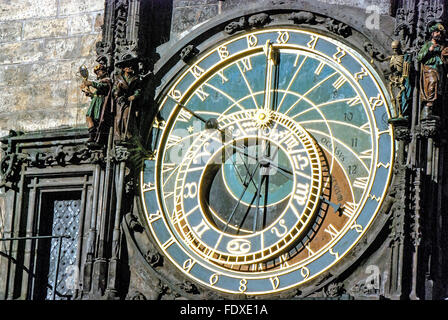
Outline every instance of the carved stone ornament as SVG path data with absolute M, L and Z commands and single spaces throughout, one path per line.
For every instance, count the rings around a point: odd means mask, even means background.
M 230 35 L 238 31 L 243 30 L 247 28 L 254 27 L 261 27 L 267 24 L 271 21 L 271 17 L 267 14 L 265 13 L 261 13 L 259 14 L 253 15 L 248 18 L 246 22 L 246 17 L 242 17 L 237 21 L 235 21 L 231 22 L 225 26 L 224 31 L 226 33 Z
M 343 283 L 330 283 L 324 290 L 325 295 L 328 297 L 338 297 L 345 293 L 345 291 Z
M 261 13 L 259 14 L 253 15 L 248 18 L 248 25 L 251 27 L 260 27 L 265 25 L 271 21 L 269 20 L 271 20 L 269 15 L 265 13 Z
M 187 63 L 190 60 L 194 57 L 199 53 L 199 50 L 193 45 L 188 45 L 181 51 L 180 56 L 181 60 L 182 60 Z
M 129 158 L 130 154 L 130 153 L 126 147 L 120 146 L 116 146 L 115 149 L 115 157 L 116 161 L 121 162 L 121 161 L 125 161 Z
M 428 138 L 433 138 L 437 137 L 440 129 L 440 122 L 438 117 L 433 116 L 430 118 L 426 118 L 421 120 L 420 127 L 420 132 L 421 136 Z
M 164 262 L 163 257 L 157 250 L 153 249 L 149 249 L 145 255 L 146 262 L 147 261 L 150 265 L 151 267 L 155 268 L 163 265 Z
M 380 62 L 384 62 L 386 60 L 386 56 L 376 48 L 375 48 L 373 44 L 369 42 L 365 42 L 363 45 L 365 52 L 370 56 L 372 60 L 370 61 L 376 60 Z
M 409 141 L 411 136 L 410 133 L 409 124 L 409 120 L 406 118 L 399 118 L 397 119 L 390 119 L 389 122 L 393 125 L 394 135 L 395 139 L 399 141 Z
M 329 31 L 339 35 L 345 38 L 350 37 L 348 36 L 352 35 L 352 31 L 350 27 L 344 23 L 331 18 L 327 18 L 326 21 L 326 27 Z
M 147 299 L 144 294 L 138 291 L 134 291 L 136 292 L 133 292 L 133 294 L 129 296 L 129 300 L 137 300 L 141 301 L 143 300 L 147 300 Z
M 180 288 L 186 292 L 186 293 L 193 294 L 198 294 L 200 293 L 198 289 L 194 284 L 187 280 L 180 284 Z
M 288 19 L 293 21 L 296 24 L 317 24 L 316 17 L 313 13 L 306 11 L 300 11 L 298 12 L 294 12 L 289 15 Z

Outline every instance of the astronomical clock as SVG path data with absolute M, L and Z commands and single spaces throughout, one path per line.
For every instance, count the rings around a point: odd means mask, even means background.
M 200 49 L 187 63 L 181 62 L 167 71 L 157 96 L 157 115 L 152 125 L 152 157 L 146 160 L 141 176 L 141 195 L 147 227 L 158 249 L 183 277 L 204 288 L 224 294 L 269 295 L 305 288 L 311 283 L 348 259 L 352 250 L 366 234 L 377 217 L 391 181 L 395 150 L 393 131 L 388 121 L 392 116 L 387 88 L 368 55 L 342 38 L 317 29 L 291 24 L 276 24 L 249 28 L 233 33 L 219 34 L 195 45 Z

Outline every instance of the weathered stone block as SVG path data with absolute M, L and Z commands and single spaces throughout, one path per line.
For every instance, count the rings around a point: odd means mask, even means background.
M 42 20 L 32 20 L 24 22 L 24 31 L 23 38 L 24 40 L 40 38 L 56 37 L 61 36 L 66 36 L 68 32 L 68 23 L 67 19 L 44 19 Z
M 59 0 L 59 14 L 62 15 L 77 15 L 75 14 L 104 10 L 104 0 Z
M 81 14 L 83 15 L 78 15 L 70 17 L 69 20 L 69 25 L 70 27 L 69 34 L 72 35 L 91 33 L 92 33 L 93 25 L 93 18 L 92 14 Z
M 79 57 L 81 53 L 81 37 L 70 37 L 72 38 L 50 39 L 46 40 L 45 42 L 44 55 L 47 61 L 48 60 L 71 59 Z
M 37 1 L 33 0 L 2 0 L 0 7 L 0 21 L 7 21 L 27 19 L 34 18 L 40 18 L 47 17 L 56 16 L 57 12 L 57 4 L 58 0 L 41 0 Z
M 31 82 L 54 81 L 58 81 L 69 80 L 76 75 L 71 73 L 72 69 L 71 62 L 69 61 L 58 61 L 56 62 L 47 62 L 36 64 L 31 65 L 31 72 L 29 73 L 29 77 L 28 81 Z
M 0 131 L 3 128 L 14 128 L 15 130 L 30 131 L 49 129 L 64 126 L 85 126 L 85 121 L 80 123 L 76 120 L 79 112 L 78 108 L 72 107 L 70 108 L 64 107 L 41 110 L 28 110 L 19 112 L 4 114 L 0 114 Z
M 41 41 L 25 41 L 27 42 L 22 42 L 8 43 L 0 44 L 0 64 L 22 63 L 26 63 L 35 62 L 42 58 L 44 55 L 43 49 Z
M 55 81 L 53 82 L 47 82 L 39 83 L 27 86 L 24 91 L 27 95 L 31 97 L 29 105 L 26 106 L 27 109 L 46 109 L 50 107 L 57 107 L 64 106 L 66 102 L 67 88 L 67 81 Z
M 188 29 L 217 15 L 218 13 L 218 5 L 202 5 L 204 6 L 185 7 L 177 8 L 174 12 L 172 22 L 172 33 L 180 33 Z
M 81 90 L 80 88 L 81 82 L 81 80 L 73 80 L 67 82 L 67 103 L 73 105 L 85 105 L 89 104 L 90 100 L 90 98 L 85 95 Z
M 94 34 L 90 35 L 86 35 L 82 37 L 81 42 L 81 57 L 94 56 L 96 57 L 96 43 L 101 40 L 101 34 Z
M 32 64 L 23 64 L 18 65 L 6 65 L 0 66 L 0 88 L 4 86 L 15 86 L 26 83 L 29 79 L 32 74 L 31 69 L 32 71 Z
M 94 23 L 94 32 L 98 32 L 98 33 L 102 32 L 102 27 L 104 23 L 104 12 L 99 13 L 95 14 Z
M 0 42 L 4 42 L 17 41 L 21 39 L 22 31 L 22 22 L 9 22 L 5 23 L 0 23 Z
M 0 96 L 0 113 L 10 113 L 15 112 L 19 110 L 25 110 L 29 104 L 29 100 L 33 97 L 27 96 L 26 92 L 25 87 L 21 86 L 6 86 L 1 89 Z M 11 126 L 10 129 L 14 128 L 14 126 Z

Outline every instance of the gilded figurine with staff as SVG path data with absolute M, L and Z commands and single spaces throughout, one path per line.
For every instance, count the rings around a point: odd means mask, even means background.
M 81 90 L 92 99 L 86 114 L 86 120 L 89 134 L 89 138 L 88 142 L 94 143 L 98 143 L 101 139 L 102 128 L 108 114 L 112 112 L 110 108 L 110 99 L 112 87 L 112 82 L 108 75 L 106 66 L 100 63 L 93 68 L 97 78 L 96 81 L 88 79 L 89 75 L 88 68 L 84 65 L 79 68 L 79 72 L 83 80 L 81 86 Z

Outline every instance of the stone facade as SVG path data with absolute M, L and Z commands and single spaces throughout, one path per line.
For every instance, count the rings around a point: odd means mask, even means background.
M 104 16 L 104 0 L 41 0 L 37 1 L 23 0 L 0 0 L 0 136 L 6 136 L 9 130 L 30 131 L 48 129 L 63 126 L 85 126 L 85 113 L 89 100 L 79 90 L 80 78 L 77 74 L 80 65 L 85 64 L 91 70 L 96 58 L 95 43 L 101 39 L 101 28 Z M 0 190 L 0 217 L 3 213 L 3 198 Z M 0 219 L 0 231 L 3 224 Z
M 72 187 L 78 193 L 83 211 L 76 266 L 81 273 L 74 299 L 217 299 L 222 297 L 190 282 L 158 250 L 145 225 L 141 206 L 138 176 L 142 158 L 154 157 L 154 149 L 144 149 L 148 141 L 136 141 L 127 147 L 110 140 L 109 144 L 93 147 L 86 142 L 85 113 L 88 102 L 79 89 L 80 79 L 76 72 L 83 63 L 91 70 L 97 56 L 106 58 L 112 71 L 119 71 L 115 63 L 126 53 L 133 53 L 143 60 L 140 70 L 145 81 L 144 93 L 145 113 L 152 122 L 152 111 L 156 110 L 153 99 L 163 88 L 164 82 L 176 69 L 173 65 L 185 67 L 203 42 L 214 42 L 213 36 L 225 32 L 224 24 L 241 17 L 249 19 L 254 12 L 274 15 L 282 23 L 289 5 L 295 12 L 313 12 L 322 18 L 315 27 L 334 36 L 343 37 L 371 58 L 371 62 L 383 75 L 387 75 L 391 41 L 398 38 L 407 44 L 414 43 L 406 49 L 415 54 L 425 39 L 425 26 L 435 18 L 446 21 L 446 5 L 443 0 L 423 1 L 351 0 L 70 0 L 41 0 L 36 3 L 29 0 L 0 0 L 0 136 L 7 135 L 10 129 L 28 132 L 22 135 L 13 132 L 0 140 L 6 166 L 4 178 L 7 200 L 4 205 L 0 189 L 0 236 L 34 235 L 34 221 L 46 221 L 44 208 L 37 199 L 48 191 L 47 199 Z M 393 179 L 380 215 L 371 226 L 370 230 L 331 272 L 313 280 L 304 291 L 290 292 L 278 298 L 307 299 L 429 299 L 446 297 L 448 256 L 443 249 L 446 245 L 448 224 L 444 200 L 447 178 L 446 132 L 435 134 L 438 123 L 427 120 L 409 129 L 406 121 L 393 123 L 398 144 Z M 7 270 L 0 279 L 0 296 L 9 299 L 30 299 L 30 282 L 20 269 L 10 268 L 13 260 L 0 257 L 0 271 Z M 31 255 L 39 254 L 11 243 L 9 250 L 17 261 L 31 266 Z M 418 109 L 421 105 L 415 90 L 412 120 L 419 121 Z
M 25 131 L 45 129 L 61 126 L 84 126 L 84 115 L 88 100 L 79 90 L 80 79 L 76 74 L 80 65 L 85 64 L 90 68 L 95 62 L 95 44 L 101 37 L 101 27 L 103 23 L 104 0 L 42 0 L 38 1 L 20 0 L 13 1 L 1 0 L 0 7 L 0 136 L 6 135 L 9 129 Z
M 264 1 L 253 0 L 180 0 L 173 0 L 173 9 L 171 33 L 171 37 L 182 37 L 188 33 L 190 29 L 197 27 L 201 24 L 219 14 L 223 14 L 227 12 L 239 7 L 244 8 L 262 3 Z M 336 9 L 345 6 L 364 9 L 370 13 L 376 12 L 380 15 L 388 14 L 391 8 L 390 2 L 381 0 L 318 0 L 317 3 L 329 4 L 334 5 Z

